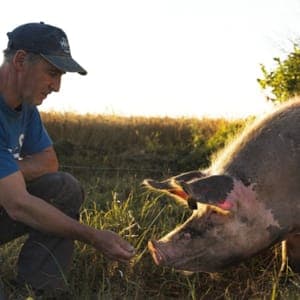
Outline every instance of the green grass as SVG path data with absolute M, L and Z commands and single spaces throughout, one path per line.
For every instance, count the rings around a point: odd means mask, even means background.
M 151 239 L 161 237 L 185 220 L 191 213 L 187 208 L 180 206 L 168 197 L 147 192 L 139 185 L 145 177 L 159 178 L 208 165 L 213 154 L 225 145 L 227 140 L 244 127 L 246 121 L 238 120 L 218 120 L 174 119 L 112 118 L 85 116 L 87 117 L 55 115 L 45 115 L 46 125 L 54 141 L 64 170 L 72 173 L 81 181 L 86 193 L 86 199 L 81 211 L 81 222 L 99 229 L 109 229 L 118 233 L 135 246 L 138 255 L 128 264 L 113 262 L 107 259 L 90 246 L 77 242 L 72 268 L 67 277 L 67 285 L 71 294 L 70 299 L 240 299 L 298 299 L 300 295 L 300 278 L 289 269 L 278 281 L 281 260 L 280 244 L 249 260 L 218 274 L 197 273 L 187 276 L 172 269 L 160 267 L 155 265 L 147 249 L 147 242 Z M 6 283 L 15 276 L 15 265 L 20 247 L 25 238 L 21 238 L 0 247 L 1 276 L 11 294 L 11 299 L 25 299 L 32 291 L 17 291 Z M 57 296 L 56 299 L 67 299 Z

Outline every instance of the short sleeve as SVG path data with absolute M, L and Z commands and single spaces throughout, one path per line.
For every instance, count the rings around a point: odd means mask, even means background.
M 42 122 L 38 111 L 35 107 L 31 113 L 31 114 L 28 119 L 28 124 L 27 122 L 26 128 L 23 145 L 22 146 L 22 155 L 28 155 L 33 154 L 39 152 L 52 145 L 53 144 L 51 139 L 48 134 L 47 131 Z
M 18 171 L 19 171 L 19 167 L 11 152 L 5 147 L 4 147 L 2 143 L 0 143 L 0 179 L 1 179 Z

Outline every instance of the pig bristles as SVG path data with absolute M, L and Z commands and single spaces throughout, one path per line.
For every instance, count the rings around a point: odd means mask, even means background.
M 259 128 L 264 126 L 272 118 L 274 114 L 281 110 L 283 111 L 285 107 L 292 107 L 293 105 L 297 106 L 297 101 L 300 100 L 300 97 L 295 97 L 294 100 L 298 100 L 291 105 L 290 100 L 273 110 L 272 114 L 263 115 L 258 117 L 253 121 L 253 120 L 248 121 L 246 127 L 242 131 L 242 132 L 235 135 L 231 138 L 227 140 L 226 145 L 214 155 L 213 154 L 212 160 L 211 167 L 203 171 L 208 174 L 218 174 L 223 173 L 227 166 L 231 162 L 233 158 L 247 142 L 253 138 L 253 134 L 256 134 Z

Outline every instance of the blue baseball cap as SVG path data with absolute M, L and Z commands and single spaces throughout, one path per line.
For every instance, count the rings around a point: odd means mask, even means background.
M 39 23 L 27 23 L 16 28 L 7 34 L 9 39 L 7 49 L 10 50 L 23 50 L 41 55 L 46 60 L 60 70 L 66 72 L 77 72 L 82 75 L 86 75 L 87 71 L 78 64 L 72 57 L 67 37 L 65 33 L 62 29 L 41 22 Z

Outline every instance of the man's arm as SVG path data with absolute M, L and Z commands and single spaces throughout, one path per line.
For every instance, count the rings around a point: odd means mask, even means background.
M 120 237 L 115 232 L 104 230 L 98 230 L 82 224 L 66 215 L 57 209 L 41 199 L 32 195 L 27 192 L 24 180 L 22 174 L 18 171 L 0 180 L 0 204 L 6 210 L 10 217 L 16 221 L 21 222 L 40 231 L 49 233 L 58 236 L 74 240 L 78 240 L 93 246 L 107 256 L 112 259 L 121 261 L 125 261 L 131 258 L 134 254 L 134 248 L 127 242 Z
M 18 161 L 18 164 L 23 175 L 25 179 L 25 180 L 29 181 L 41 176 L 47 173 L 57 172 L 58 170 L 58 166 L 59 166 L 57 157 L 54 148 L 51 146 L 38 153 L 34 154 L 30 156 L 26 156 L 23 160 Z

